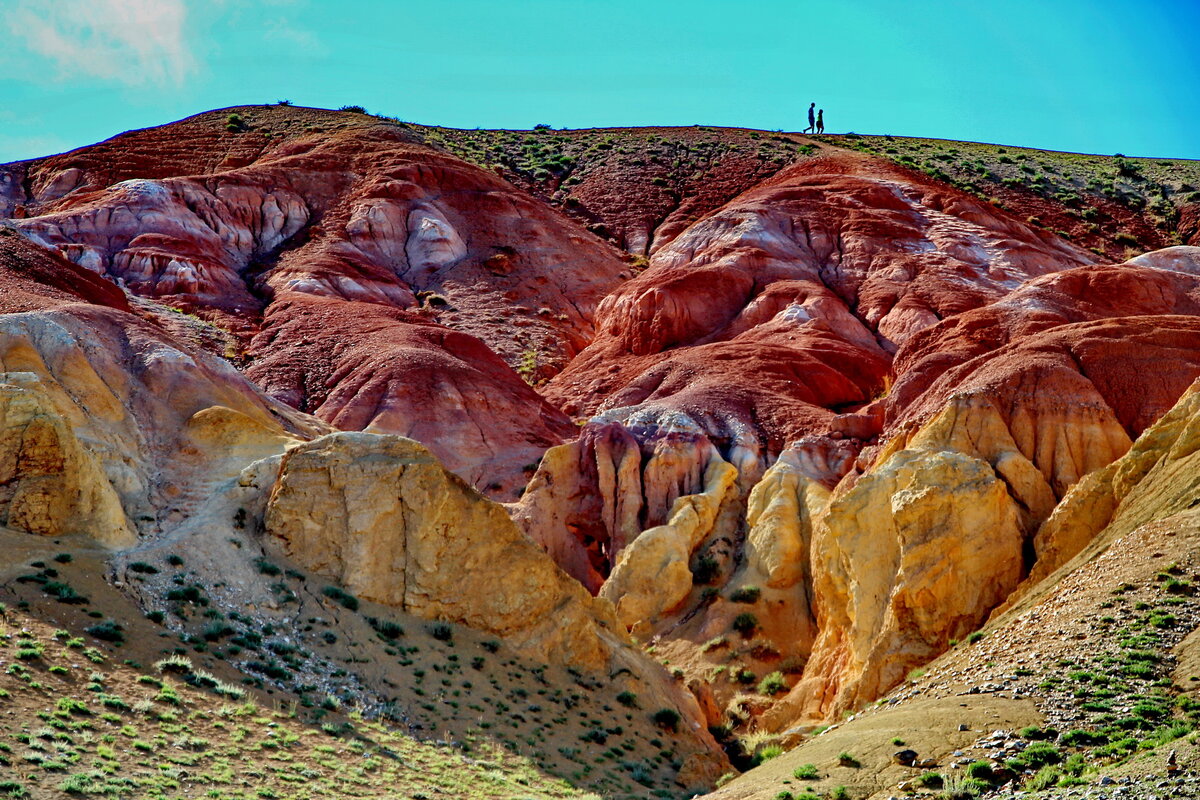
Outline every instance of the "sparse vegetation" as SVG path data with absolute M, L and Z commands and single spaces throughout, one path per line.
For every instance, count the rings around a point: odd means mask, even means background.
M 812 764 L 803 764 L 793 770 L 793 777 L 802 780 L 815 780 L 819 778 L 819 773 L 817 767 Z
M 744 612 L 736 616 L 731 627 L 745 638 L 751 638 L 757 630 L 758 626 L 758 621 L 754 614 L 748 612 Z
M 680 718 L 678 711 L 670 708 L 661 708 L 652 714 L 652 719 L 655 725 L 671 732 L 676 732 Z
M 784 676 L 780 671 L 775 671 L 765 676 L 759 683 L 757 688 L 759 693 L 768 696 L 773 696 L 787 691 L 788 685 Z
M 761 594 L 760 588 L 756 586 L 748 586 L 744 587 L 740 587 L 730 594 L 730 601 L 736 603 L 752 604 L 757 602 Z
M 357 598 L 339 587 L 331 586 L 327 586 L 322 589 L 322 594 L 350 611 L 357 611 L 359 607 L 359 602 Z

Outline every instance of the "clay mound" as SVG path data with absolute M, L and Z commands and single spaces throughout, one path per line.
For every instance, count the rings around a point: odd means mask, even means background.
M 625 262 L 603 242 L 503 180 L 420 142 L 406 125 L 361 114 L 274 107 L 248 107 L 206 113 L 174 124 L 123 135 L 93 148 L 8 168 L 22 172 L 25 180 L 5 183 L 15 223 L 34 241 L 144 297 L 188 311 L 233 333 L 213 348 L 245 362 L 280 396 L 342 426 L 361 426 L 424 437 L 454 468 L 497 490 L 514 491 L 541 451 L 568 436 L 573 428 L 523 384 L 514 367 L 532 384 L 550 377 L 592 339 L 594 308 L 620 280 Z M 328 337 L 367 335 L 367 317 L 399 334 L 351 349 Z M 444 370 L 461 392 L 430 390 Z M 399 309 L 420 313 L 418 328 L 405 329 Z M 315 359 L 297 356 L 316 342 L 325 354 Z
M 1108 407 L 1131 437 L 1135 437 L 1170 407 L 1200 371 L 1196 350 L 1200 299 L 1200 273 L 1155 266 L 1194 263 L 1167 249 L 1123 265 L 1079 268 L 1033 280 L 998 303 L 960 314 L 914 336 L 897 354 L 894 366 L 898 380 L 883 406 L 888 425 L 897 426 L 927 418 L 945 405 L 952 392 L 1018 393 L 1025 401 L 1044 405 L 1090 403 Z
M 17 225 L 44 246 L 58 249 L 71 260 L 128 286 L 133 292 L 214 316 L 228 327 L 251 323 L 276 294 L 291 291 L 412 308 L 421 302 L 437 312 L 444 323 L 481 337 L 515 366 L 526 351 L 538 353 L 548 377 L 591 338 L 591 314 L 601 298 L 618 283 L 624 263 L 603 243 L 498 177 L 419 143 L 406 126 L 366 115 L 273 107 L 247 107 L 207 113 L 162 127 L 126 134 L 103 144 L 25 165 L 26 171 L 77 178 L 59 201 L 42 199 L 35 182 L 19 199 L 25 203 Z M 231 159 L 224 154 L 245 138 L 254 157 Z M 231 133 L 222 122 L 225 111 L 239 115 L 243 127 Z M 169 157 L 177 147 L 194 154 L 184 162 Z
M 848 135 L 825 140 L 871 153 L 991 200 L 1017 218 L 1057 234 L 1114 262 L 1128 257 L 1130 251 L 1163 248 L 1175 243 L 1196 244 L 1189 241 L 1188 211 L 1200 197 L 1195 188 L 1200 178 L 1200 163 L 1194 160 L 1089 155 L 977 143 L 901 137 Z
M 829 431 L 833 413 L 862 406 L 883 390 L 891 352 L 909 337 L 938 320 L 1000 299 L 1028 278 L 1091 261 L 1091 256 L 1035 231 L 988 206 L 930 181 L 917 181 L 874 160 L 844 155 L 811 160 L 791 167 L 711 215 L 656 252 L 650 269 L 606 298 L 597 315 L 598 336 L 548 388 L 548 397 L 570 413 L 601 414 L 624 421 L 635 415 L 629 407 L 708 414 L 698 425 L 712 435 L 728 439 L 731 429 L 776 455 L 788 441 L 808 433 Z
M 251 164 L 288 139 L 306 138 L 374 124 L 376 119 L 359 114 L 284 106 L 250 106 L 211 110 L 167 125 L 126 132 L 100 143 L 61 154 L 0 166 L 0 215 L 20 218 L 62 209 L 115 184 L 132 179 L 159 180 L 184 175 L 212 174 Z M 230 128 L 230 117 L 236 115 L 243 122 Z
M 248 376 L 270 394 L 341 429 L 396 433 L 425 442 L 447 467 L 473 483 L 490 490 L 510 492 L 526 483 L 525 471 L 548 448 L 574 436 L 576 429 L 563 414 L 543 400 L 480 340 L 435 324 L 422 316 L 376 304 L 347 302 L 295 293 L 272 305 L 263 330 L 254 343 Z
M 111 283 L 53 253 L 32 244 L 18 233 L 8 228 L 0 227 L 0 314 L 39 310 L 77 302 L 91 303 L 126 310 L 129 306 L 123 293 Z

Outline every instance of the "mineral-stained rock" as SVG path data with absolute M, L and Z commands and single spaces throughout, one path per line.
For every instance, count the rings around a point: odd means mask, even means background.
M 283 458 L 278 479 L 266 508 L 266 531 L 281 540 L 288 555 L 307 568 L 334 578 L 355 594 L 430 619 L 447 619 L 501 635 L 521 649 L 550 661 L 598 669 L 607 662 L 611 641 L 625 640 L 607 603 L 593 599 L 518 531 L 502 507 L 483 498 L 446 470 L 419 443 L 398 437 L 339 432 L 291 449 Z
M 828 431 L 832 408 L 864 404 L 883 389 L 890 352 L 917 332 L 945 317 L 999 299 L 1026 278 L 1090 262 L 1093 256 L 1038 232 L 973 199 L 858 158 L 840 155 L 803 162 L 787 169 L 687 229 L 652 255 L 650 268 L 605 298 L 597 312 L 597 338 L 550 385 L 548 395 L 570 413 L 606 412 L 631 406 L 688 413 L 716 440 L 752 431 L 771 458 L 797 437 Z
M 705 435 L 692 432 L 655 429 L 630 429 L 618 423 L 593 423 L 584 427 L 575 441 L 547 451 L 520 502 L 512 506 L 513 515 L 525 532 L 551 554 L 556 563 L 596 594 L 625 549 L 645 530 L 666 523 L 678 499 L 705 491 L 707 470 L 714 461 L 725 462 Z
M 553 375 L 592 338 L 595 306 L 619 281 L 626 264 L 610 246 L 494 174 L 427 145 L 404 127 L 360 115 L 267 108 L 237 109 L 247 128 L 238 138 L 223 130 L 228 111 L 203 114 L 165 127 L 132 132 L 95 147 L 22 164 L 1 188 L 22 216 L 11 223 L 45 248 L 138 294 L 197 314 L 234 332 L 228 349 L 253 360 L 253 377 L 277 396 L 338 426 L 414 436 L 431 446 L 447 464 L 483 489 L 512 499 L 524 480 L 522 467 L 575 431 L 563 414 L 538 398 L 512 370 L 519 365 L 535 383 Z M 311 116 L 323 117 L 325 136 L 308 136 L 294 121 Z
M 528 657 L 630 680 L 646 704 L 679 708 L 684 712 L 689 754 L 686 775 L 720 773 L 728 764 L 702 726 L 705 718 L 695 698 L 635 650 L 607 600 L 595 598 L 557 567 L 541 549 L 522 534 L 499 504 L 489 501 L 444 468 L 418 442 L 393 436 L 341 431 L 298 445 L 278 459 L 278 476 L 269 492 L 263 517 L 264 529 L 296 563 L 338 581 L 354 594 L 424 618 L 456 622 L 501 636 Z
M 613 602 L 622 625 L 634 629 L 643 628 L 662 613 L 673 609 L 687 597 L 694 584 L 689 566 L 691 554 L 713 531 L 720 513 L 736 496 L 735 484 L 737 472 L 733 466 L 718 458 L 710 460 L 705 471 L 703 492 L 680 497 L 673 502 L 668 522 L 644 531 L 622 551 L 611 575 L 600 590 L 600 596 Z
M 126 313 L 109 308 L 77 304 L 50 311 L 0 316 L 0 374 L 9 375 L 6 447 L 21 453 L 20 433 L 32 424 L 24 438 L 45 444 L 38 449 L 61 463 L 56 493 L 80 496 L 62 503 L 41 500 L 42 514 L 61 522 L 29 523 L 45 532 L 67 525 L 69 532 L 90 533 L 109 544 L 129 544 L 132 529 L 147 535 L 187 514 L 213 481 L 237 474 L 249 462 L 280 451 L 289 443 L 325 430 L 323 424 L 268 399 L 224 361 L 187 349 L 150 324 Z M 107 494 L 114 494 L 127 522 L 118 521 Z M 19 458 L 13 475 L 24 475 Z
M 112 283 L 78 266 L 55 253 L 37 246 L 11 228 L 0 226 L 0 314 L 42 310 L 72 303 L 90 303 L 108 306 L 122 310 L 129 310 L 129 305 L 123 293 Z
M 480 487 L 511 492 L 524 481 L 524 466 L 536 462 L 545 450 L 573 436 L 577 430 L 561 412 L 547 403 L 478 338 L 435 324 L 422 316 L 376 303 L 350 302 L 294 293 L 270 307 L 267 330 L 254 341 L 260 353 L 247 374 L 269 393 L 342 429 L 401 434 L 424 442 L 448 468 Z
M 81 444 L 70 427 L 58 412 L 36 373 L 0 373 L 0 524 L 14 529 L 47 536 L 85 534 L 110 547 L 130 546 L 136 539 L 132 526 L 126 518 L 117 496 L 95 459 Z
M 1017 596 L 1031 589 L 1086 548 L 1103 530 L 1105 541 L 1110 541 L 1150 521 L 1163 518 L 1195 506 L 1200 498 L 1200 474 L 1196 467 L 1196 453 L 1200 451 L 1200 384 L 1193 384 L 1162 418 L 1142 434 L 1124 456 L 1077 483 L 1041 527 L 1035 539 L 1038 561 Z
M 873 698 L 903 679 L 909 670 L 943 651 L 950 639 L 964 636 L 977 627 L 1020 581 L 1022 538 L 1015 502 L 987 463 L 955 451 L 901 450 L 858 481 L 851 490 L 833 497 L 828 512 L 814 533 L 813 558 L 815 604 L 819 633 L 802 680 L 765 718 L 766 724 L 780 728 L 799 718 L 824 718 Z

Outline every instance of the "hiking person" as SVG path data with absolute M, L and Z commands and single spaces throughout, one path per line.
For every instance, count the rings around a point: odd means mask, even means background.
M 816 119 L 816 134 L 824 134 L 824 121 L 823 117 L 824 109 L 819 109 Z
M 815 118 L 814 116 L 815 102 L 812 102 L 808 110 L 808 118 L 809 126 L 802 132 L 807 133 L 814 132 L 816 128 Z

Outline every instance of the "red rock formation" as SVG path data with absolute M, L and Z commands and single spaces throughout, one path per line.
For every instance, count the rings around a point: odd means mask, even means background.
M 645 636 L 661 636 L 696 680 L 718 663 L 699 645 L 725 637 L 743 612 L 757 621 L 724 646 L 758 674 L 783 666 L 807 672 L 770 720 L 777 727 L 865 702 L 983 619 L 1048 549 L 1036 532 L 1071 487 L 1119 457 L 1200 372 L 1200 261 L 1194 248 L 1171 248 L 1112 266 L 988 203 L 915 172 L 830 145 L 783 161 L 743 147 L 760 136 L 734 132 L 612 133 L 620 148 L 585 147 L 598 132 L 531 133 L 539 152 L 557 142 L 580 150 L 549 180 L 511 165 L 489 170 L 469 131 L 454 136 L 356 114 L 255 107 L 212 112 L 64 155 L 0 167 L 0 212 L 42 250 L 15 236 L 0 236 L 0 253 L 18 253 L 17 266 L 0 267 L 0 312 L 85 301 L 134 310 L 144 321 L 117 325 L 101 311 L 71 312 L 73 342 L 92 324 L 113 348 L 174 359 L 160 328 L 202 324 L 162 308 L 176 305 L 233 333 L 229 341 L 205 333 L 271 395 L 341 428 L 398 433 L 419 439 L 451 469 L 489 491 L 512 499 L 539 466 L 512 515 L 566 572 L 615 605 L 620 622 Z M 201 384 L 150 383 L 215 405 L 222 368 L 205 359 Z M 139 502 L 187 515 L 169 495 L 200 490 L 169 479 Z M 662 160 L 682 146 L 705 163 L 686 176 Z M 31 422 L 45 403 L 22 396 L 14 426 Z M 85 512 L 67 504 L 42 528 L 56 531 Z M 985 559 L 988 525 L 1003 533 L 1002 558 Z M 1179 230 L 1194 242 L 1195 214 L 1184 208 Z M 222 425 L 206 418 L 198 426 L 218 439 Z M 714 687 L 721 703 L 737 689 Z
M 525 483 L 525 466 L 535 464 L 545 450 L 573 436 L 576 429 L 562 413 L 548 404 L 478 339 L 423 319 L 421 315 L 373 303 L 345 301 L 291 292 L 269 306 L 264 328 L 252 344 L 253 360 L 246 374 L 273 396 L 344 429 L 395 433 L 425 442 L 446 467 L 479 486 L 509 492 Z
M 891 352 L 911 335 L 943 318 L 998 299 L 1027 278 L 1089 261 L 1090 256 L 1015 221 L 969 197 L 854 155 L 815 159 L 790 168 L 690 228 L 654 255 L 651 268 L 603 300 L 597 318 L 598 338 L 549 385 L 548 396 L 570 414 L 607 412 L 608 418 L 629 418 L 628 408 L 686 414 L 711 435 L 778 454 L 790 439 L 830 429 L 832 411 L 864 405 L 882 390 Z
M 12 229 L 0 226 L 0 314 L 46 309 L 74 302 L 94 303 L 128 311 L 129 306 L 124 294 L 111 283 L 53 253 L 34 245 Z
M 937 413 L 951 394 L 969 391 L 1016 393 L 1043 406 L 1089 403 L 1110 409 L 1130 436 L 1136 436 L 1173 404 L 1200 371 L 1196 350 L 1200 299 L 1200 261 L 1181 261 L 1183 255 L 1169 250 L 1146 255 L 1125 265 L 1074 269 L 1033 280 L 998 303 L 958 315 L 916 335 L 897 354 L 894 366 L 898 379 L 884 406 L 887 423 L 895 427 Z M 1170 268 L 1172 255 L 1176 264 L 1193 264 L 1191 272 Z
M 626 266 L 610 247 L 501 179 L 422 144 L 402 127 L 366 116 L 273 108 L 238 109 L 244 129 L 225 131 L 227 111 L 204 114 L 163 128 L 130 133 L 89 149 L 8 167 L 5 197 L 10 209 L 23 208 L 16 225 L 38 243 L 140 295 L 195 312 L 239 335 L 244 353 L 271 390 L 345 427 L 366 427 L 422 437 L 447 464 L 485 486 L 511 491 L 524 481 L 523 467 L 574 431 L 562 415 L 539 400 L 510 369 L 521 366 L 531 381 L 551 376 L 591 339 L 593 311 Z M 394 310 L 423 308 L 422 325 L 407 328 Z M 325 347 L 318 358 L 298 356 L 320 339 Z M 383 326 L 392 332 L 364 343 Z

